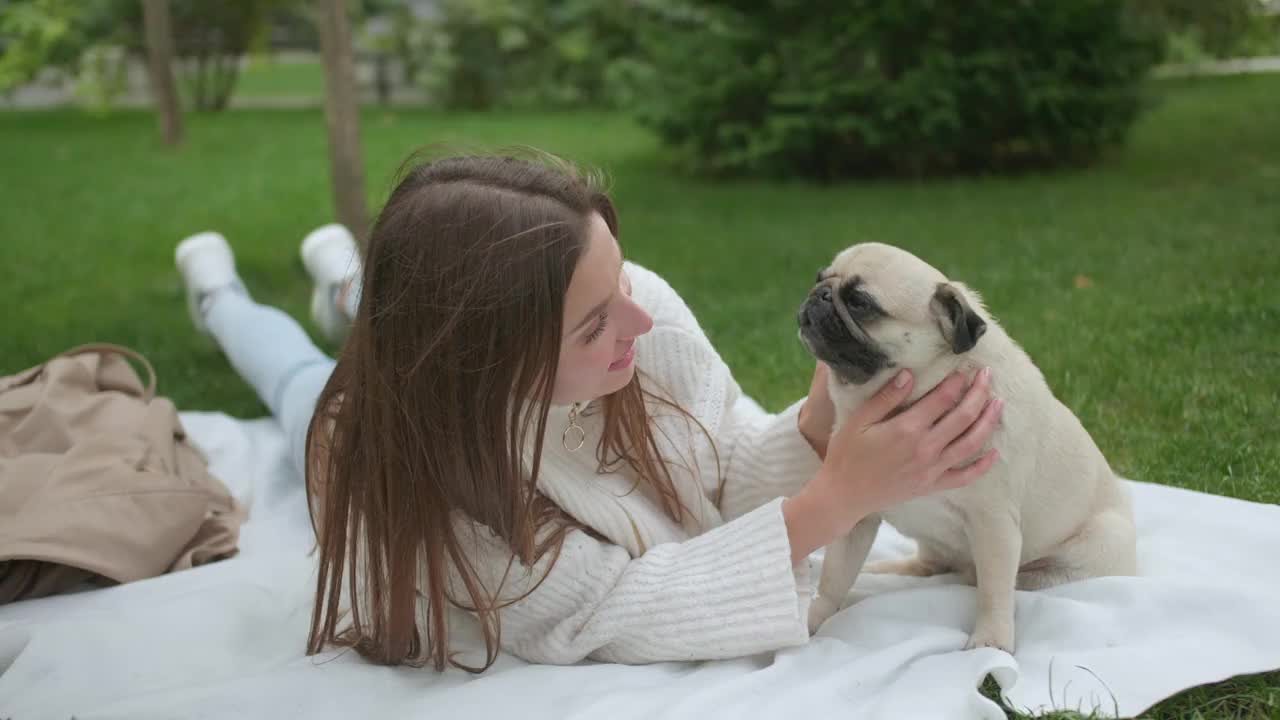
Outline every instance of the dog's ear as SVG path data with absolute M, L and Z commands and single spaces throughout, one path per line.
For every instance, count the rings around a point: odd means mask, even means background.
M 965 353 L 972 349 L 986 330 L 986 323 L 971 307 L 958 287 L 948 283 L 939 283 L 930 304 L 930 309 L 938 324 L 943 336 L 956 354 Z

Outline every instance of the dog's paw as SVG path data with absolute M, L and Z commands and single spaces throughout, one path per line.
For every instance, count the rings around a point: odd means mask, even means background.
M 819 596 L 814 598 L 811 604 L 808 617 L 808 626 L 810 635 L 815 634 L 824 622 L 836 613 L 839 608 L 837 604 L 828 599 Z
M 925 562 L 916 556 L 906 558 L 880 561 L 868 564 L 863 570 L 863 574 L 882 574 L 912 577 L 930 577 L 946 571 Z
M 998 649 L 1012 654 L 1014 650 L 1014 633 L 1012 623 L 984 623 L 980 622 L 971 635 L 964 650 L 970 650 L 989 647 Z

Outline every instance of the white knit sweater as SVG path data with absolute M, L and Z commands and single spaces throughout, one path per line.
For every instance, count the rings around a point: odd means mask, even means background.
M 655 328 L 636 342 L 636 368 L 700 421 L 716 444 L 713 451 L 702 432 L 668 410 L 653 408 L 660 432 L 656 433 L 683 504 L 695 512 L 684 524 L 673 522 L 645 487 L 636 488 L 632 472 L 598 473 L 595 449 L 603 423 L 593 403 L 579 419 L 588 439 L 577 453 L 566 451 L 560 437 L 567 424 L 567 408 L 554 408 L 545 443 L 538 488 L 580 522 L 595 530 L 605 542 L 580 531 L 570 532 L 549 576 L 529 596 L 500 611 L 502 649 L 532 662 L 567 664 L 587 658 L 622 663 L 733 658 L 807 642 L 807 615 L 812 592 L 807 563 L 794 568 L 780 499 L 797 491 L 817 472 L 821 461 L 796 428 L 800 401 L 778 415 L 767 414 L 744 395 L 681 298 L 657 274 L 627 263 L 635 300 L 652 314 Z M 502 586 L 502 598 L 519 597 L 542 577 L 551 554 L 530 568 L 516 562 L 508 572 L 510 550 L 486 528 L 469 524 L 462 536 L 470 561 L 487 588 Z M 724 482 L 722 496 L 714 452 L 718 450 Z

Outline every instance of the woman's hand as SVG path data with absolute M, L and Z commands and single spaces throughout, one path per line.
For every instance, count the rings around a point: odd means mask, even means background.
M 994 448 L 974 459 L 990 439 L 999 421 L 1004 402 L 990 397 L 990 370 L 983 369 L 966 390 L 963 375 L 953 374 L 906 410 L 890 418 L 891 414 L 909 397 L 913 381 L 908 371 L 902 371 L 846 420 L 840 431 L 829 439 L 821 471 L 800 493 L 784 502 L 784 513 L 792 541 L 793 559 L 798 561 L 848 531 L 862 518 L 919 497 L 968 485 L 988 470 L 998 457 Z
M 835 408 L 830 396 L 828 387 L 829 367 L 820 361 L 816 365 L 808 396 L 799 413 L 798 426 L 801 433 L 821 458 L 825 458 L 835 419 Z

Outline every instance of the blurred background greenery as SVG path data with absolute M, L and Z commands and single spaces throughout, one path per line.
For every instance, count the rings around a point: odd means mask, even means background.
M 161 388 L 182 407 L 257 417 L 266 410 L 186 317 L 171 250 L 187 234 L 212 228 L 227 234 L 252 293 L 304 320 L 308 288 L 296 247 L 305 232 L 335 218 L 335 186 L 375 213 L 401 160 L 420 147 L 496 148 L 532 144 L 611 175 L 627 255 L 663 274 L 685 297 L 747 391 L 775 410 L 804 392 L 813 364 L 796 340 L 792 317 L 816 269 L 847 244 L 872 239 L 904 246 L 982 292 L 990 309 L 1038 362 L 1056 393 L 1079 414 L 1118 470 L 1130 477 L 1272 503 L 1280 499 L 1280 98 L 1280 3 L 1260 0 L 976 0 L 971 3 L 760 0 L 169 0 L 167 6 L 181 135 L 165 143 L 147 61 L 144 3 L 139 0 L 0 0 L 0 303 L 11 319 L 0 352 L 0 374 L 15 372 L 75 344 L 101 339 L 134 346 L 155 362 Z M 349 30 L 355 108 L 347 120 L 364 183 L 343 184 L 328 155 L 336 139 L 323 111 L 333 73 L 322 44 L 323 6 L 343 7 Z M 1270 673 L 1200 688 L 1158 706 L 1149 717 L 1280 718 L 1280 675 Z

